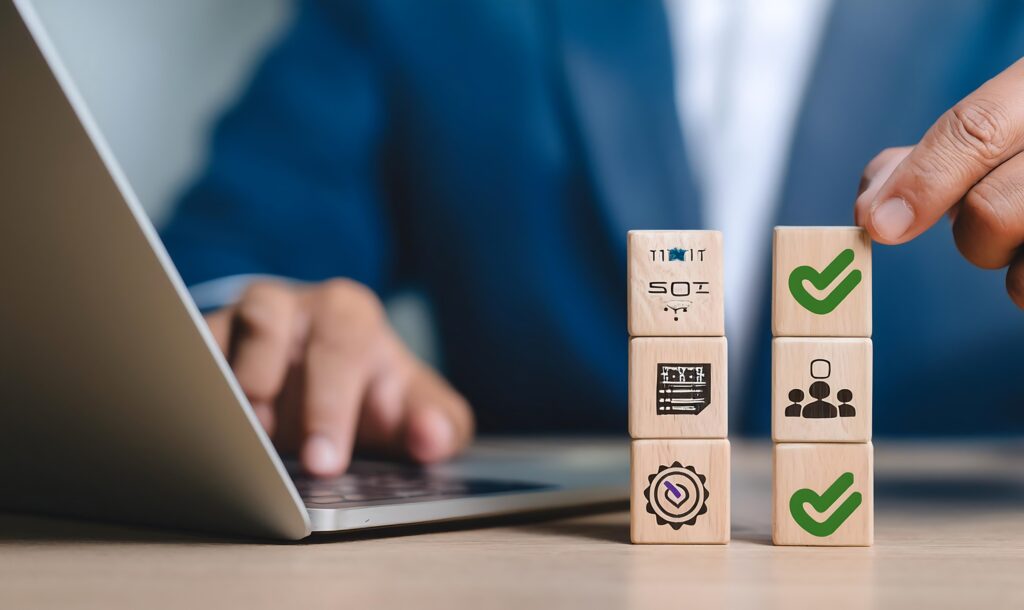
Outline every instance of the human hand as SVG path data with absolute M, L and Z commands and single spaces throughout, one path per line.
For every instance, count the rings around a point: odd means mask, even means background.
M 369 288 L 350 280 L 334 280 L 312 285 L 289 284 L 283 281 L 259 281 L 251 285 L 236 304 L 207 315 L 205 319 L 259 419 L 280 450 L 298 452 L 305 469 L 316 476 L 333 476 L 345 471 L 356 448 L 427 463 L 448 459 L 466 446 L 473 435 L 473 417 L 467 402 L 438 374 L 409 351 L 389 325 L 379 299 Z
M 952 220 L 955 242 L 962 255 L 973 264 L 986 269 L 1007 268 L 1006 287 L 1011 299 L 1024 309 L 1024 231 L 1024 60 L 1020 60 L 973 92 L 939 118 L 916 146 L 885 149 L 866 166 L 855 206 L 855 222 L 867 229 L 874 240 L 886 244 L 900 244 L 914 239 L 947 213 Z

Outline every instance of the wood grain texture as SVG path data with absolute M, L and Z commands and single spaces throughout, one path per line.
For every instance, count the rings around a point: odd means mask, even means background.
M 726 438 L 728 429 L 728 400 L 727 341 L 725 337 L 643 337 L 630 339 L 629 358 L 629 433 L 633 439 L 681 438 Z M 671 384 L 658 383 L 664 376 L 681 367 L 672 365 L 700 366 L 710 401 L 699 413 L 666 413 L 664 409 L 674 397 Z
M 627 238 L 628 276 L 628 328 L 630 336 L 724 336 L 723 264 L 722 235 L 719 231 L 629 231 Z
M 861 227 L 775 227 L 773 244 L 772 332 L 774 336 L 863 337 L 870 337 L 872 330 L 872 282 L 870 237 Z M 846 248 L 854 251 L 854 260 L 825 290 L 818 290 L 806 280 L 800 283 L 811 297 L 824 299 L 854 270 L 860 270 L 862 280 L 830 313 L 813 313 L 800 304 L 790 291 L 790 276 L 797 268 L 807 266 L 822 272 Z
M 729 542 L 731 530 L 730 505 L 730 445 L 727 440 L 640 440 L 631 442 L 631 541 L 635 544 L 724 544 Z M 691 524 L 670 517 L 673 511 L 683 511 L 687 517 L 692 516 Z M 690 470 L 687 477 L 660 476 L 681 468 Z M 664 481 L 676 484 L 678 491 L 665 486 Z M 667 509 L 670 518 L 659 521 Z M 706 479 L 699 484 L 693 475 Z M 699 510 L 702 505 L 707 510 L 701 514 Z
M 729 545 L 647 546 L 629 544 L 629 511 L 549 519 L 510 519 L 322 537 L 294 545 L 219 539 L 146 529 L 0 513 L 0 606 L 20 610 L 145 608 L 149 610 L 219 608 L 332 610 L 350 608 L 441 610 L 523 608 L 607 610 L 685 607 L 703 609 L 908 609 L 1024 609 L 1024 589 L 1020 581 L 1024 555 L 1024 445 L 1020 441 L 879 442 L 876 447 L 877 503 L 875 546 L 868 548 L 770 546 L 771 444 L 732 441 L 732 540 Z
M 874 509 L 873 447 L 871 443 L 855 444 L 820 444 L 797 443 L 793 444 L 776 444 L 774 449 L 773 478 L 772 541 L 777 545 L 826 546 L 869 546 L 873 545 Z M 832 534 L 820 537 L 811 534 L 799 525 L 791 513 L 791 498 L 798 490 L 807 489 L 822 495 L 844 473 L 853 473 L 853 485 L 830 507 L 820 512 L 808 505 L 803 505 L 808 514 L 817 521 L 824 521 L 855 492 L 861 493 L 862 502 Z
M 772 343 L 772 437 L 777 442 L 866 442 L 871 440 L 872 428 L 872 343 L 870 339 L 848 338 L 775 338 Z

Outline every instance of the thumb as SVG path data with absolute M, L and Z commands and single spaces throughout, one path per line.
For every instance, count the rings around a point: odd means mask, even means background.
M 858 219 L 876 241 L 888 244 L 899 244 L 912 240 L 925 231 L 962 200 L 969 190 L 994 169 L 1024 149 L 1024 107 L 1019 102 L 1024 92 L 1024 59 L 984 84 L 940 117 L 892 172 L 872 198 L 866 214 L 861 214 Z
M 910 153 L 913 147 L 908 146 L 884 149 L 866 165 L 860 182 L 859 193 L 855 203 L 854 218 L 857 225 L 864 227 L 868 224 L 871 205 L 877 197 L 881 188 L 888 180 L 894 171 Z

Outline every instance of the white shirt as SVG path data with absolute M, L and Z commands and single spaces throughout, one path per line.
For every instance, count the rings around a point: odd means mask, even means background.
M 789 151 L 804 93 L 824 29 L 831 0 L 665 0 L 674 56 L 676 101 L 688 156 L 703 196 L 701 204 L 708 227 L 722 231 L 724 244 L 726 321 L 734 379 L 744 379 L 745 371 L 736 369 L 748 361 L 761 305 L 763 257 L 768 253 L 773 220 L 788 162 Z

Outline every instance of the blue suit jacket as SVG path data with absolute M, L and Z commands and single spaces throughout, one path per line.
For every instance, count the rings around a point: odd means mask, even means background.
M 629 0 L 454 0 L 444 3 L 395 0 L 304 2 L 290 32 L 263 63 L 247 92 L 216 128 L 208 169 L 186 196 L 163 235 L 187 283 L 241 273 L 269 273 L 309 280 L 348 275 L 385 295 L 415 285 L 430 298 L 439 324 L 447 375 L 474 404 L 483 430 L 626 430 L 625 235 L 629 228 L 700 228 L 700 194 L 687 168 L 674 102 L 670 45 L 662 2 Z M 1024 54 L 1024 4 L 1013 2 L 839 0 L 833 9 L 800 118 L 777 218 L 778 225 L 849 225 L 861 168 L 883 147 L 915 143 L 932 121 L 961 97 Z M 1024 354 L 1024 319 L 1004 294 L 1002 274 L 974 269 L 958 255 L 947 227 L 941 225 L 906 247 L 876 247 L 874 255 L 875 427 L 877 433 L 972 433 L 1024 431 L 1019 372 Z M 761 277 L 762 340 L 748 379 L 734 381 L 731 410 L 732 431 L 766 432 L 769 424 L 769 308 L 770 252 L 764 251 Z

